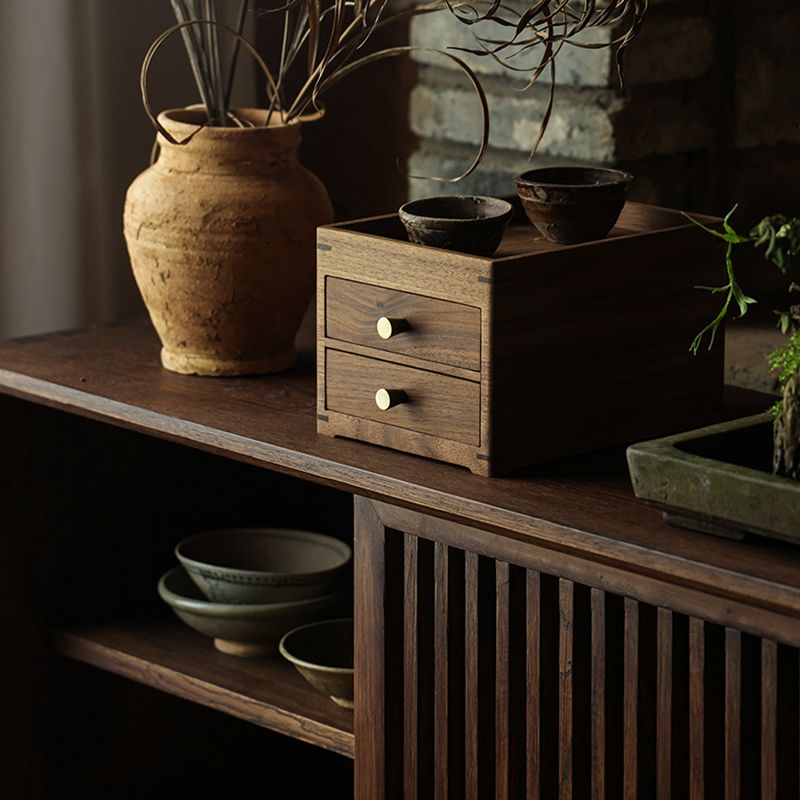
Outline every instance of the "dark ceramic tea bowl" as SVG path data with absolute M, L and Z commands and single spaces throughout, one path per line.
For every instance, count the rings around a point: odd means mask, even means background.
M 506 226 L 513 215 L 513 208 L 509 202 L 496 198 L 476 196 L 441 196 L 412 201 L 399 208 L 399 216 L 407 231 L 410 240 L 415 243 L 477 255 L 488 256 L 493 254 L 501 242 Z
M 547 240 L 564 244 L 580 243 L 604 238 L 614 226 L 624 206 L 632 177 L 629 173 L 619 170 L 588 167 L 552 167 L 532 170 L 524 173 L 515 179 L 518 194 L 529 219 Z

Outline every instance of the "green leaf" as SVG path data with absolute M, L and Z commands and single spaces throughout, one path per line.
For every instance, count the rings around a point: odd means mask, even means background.
M 729 284 L 718 287 L 705 286 L 701 285 L 695 285 L 693 288 L 700 290 L 704 290 L 713 293 L 718 293 L 725 292 L 729 290 Z

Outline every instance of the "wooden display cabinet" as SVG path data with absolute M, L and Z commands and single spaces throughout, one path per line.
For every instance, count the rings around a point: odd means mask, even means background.
M 315 385 L 311 352 L 289 373 L 260 379 L 199 379 L 170 374 L 159 368 L 157 340 L 148 327 L 139 324 L 0 344 L 0 533 L 3 543 L 0 781 L 4 798 L 51 798 L 76 790 L 89 797 L 212 797 L 256 792 L 283 797 L 442 798 L 705 800 L 797 797 L 800 790 L 800 552 L 787 545 L 720 540 L 672 528 L 631 494 L 622 449 L 578 457 L 527 470 L 513 479 L 490 480 L 448 465 L 316 433 Z M 245 523 L 292 524 L 355 538 L 356 699 L 354 715 L 333 705 L 279 660 L 248 661 L 225 657 L 172 618 L 156 597 L 155 581 L 173 562 L 172 546 L 184 533 L 204 527 Z M 726 412 L 737 416 L 762 400 L 731 394 Z

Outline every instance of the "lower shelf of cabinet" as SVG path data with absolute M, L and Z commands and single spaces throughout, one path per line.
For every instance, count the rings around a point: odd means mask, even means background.
M 54 636 L 53 644 L 57 651 L 68 657 L 253 723 L 277 732 L 352 758 L 354 750 L 353 719 L 352 711 L 340 708 L 305 682 L 290 664 L 281 659 L 241 659 L 225 655 L 215 650 L 209 640 L 186 628 L 175 620 L 153 620 L 107 623 L 59 631 Z

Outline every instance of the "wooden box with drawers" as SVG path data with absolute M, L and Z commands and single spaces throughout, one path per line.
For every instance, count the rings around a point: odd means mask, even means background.
M 318 432 L 328 435 L 343 436 L 465 466 L 477 474 L 493 475 L 567 455 L 687 429 L 707 421 L 722 401 L 723 342 L 692 357 L 688 349 L 693 336 L 717 313 L 721 298 L 693 287 L 718 284 L 723 266 L 719 243 L 674 211 L 629 202 L 615 228 L 606 240 L 568 247 L 544 242 L 526 219 L 510 226 L 498 251 L 490 259 L 411 244 L 396 215 L 326 226 L 318 230 Z

